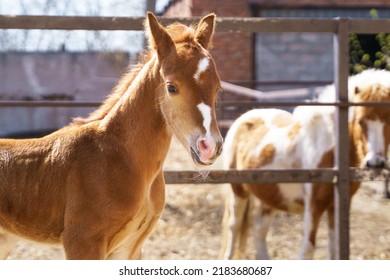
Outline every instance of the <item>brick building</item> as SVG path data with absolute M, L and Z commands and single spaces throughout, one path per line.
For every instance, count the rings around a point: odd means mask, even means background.
M 217 33 L 214 40 L 215 49 L 211 52 L 215 58 L 222 80 L 237 82 L 248 85 L 245 81 L 254 80 L 260 82 L 257 88 L 264 91 L 277 89 L 294 87 L 299 82 L 298 88 L 304 85 L 318 85 L 331 82 L 333 78 L 333 50 L 331 34 L 296 33 L 272 33 L 260 34 L 238 33 Z M 304 17 L 319 18 L 349 17 L 354 18 L 371 18 L 370 9 L 376 9 L 379 18 L 390 18 L 390 0 L 370 0 L 366 1 L 356 0 L 273 0 L 217 0 L 213 1 L 195 0 L 174 0 L 169 2 L 164 12 L 165 16 L 202 16 L 210 12 L 214 12 L 221 17 L 279 17 L 300 18 Z

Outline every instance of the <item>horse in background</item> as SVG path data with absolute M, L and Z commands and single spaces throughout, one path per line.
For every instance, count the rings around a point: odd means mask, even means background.
M 255 109 L 244 114 L 235 121 L 229 130 L 225 139 L 223 158 L 225 167 L 229 169 L 291 169 L 332 168 L 334 161 L 334 145 L 335 108 L 327 106 L 299 106 L 291 113 L 277 109 Z M 260 183 L 256 184 L 232 184 L 226 202 L 223 223 L 223 239 L 220 257 L 225 259 L 242 258 L 245 251 L 249 226 L 249 214 L 252 204 L 256 204 L 256 213 L 253 214 L 256 252 L 256 259 L 269 259 L 266 238 L 274 216 L 279 211 L 301 214 L 304 218 L 304 228 L 301 249 L 298 257 L 302 259 L 312 259 L 314 255 L 317 231 L 321 216 L 326 211 L 328 215 L 328 227 L 329 231 L 328 250 L 329 258 L 335 259 L 334 222 L 334 186 L 328 183 L 311 183 L 299 184 L 285 183 L 271 184 Z M 390 107 L 369 107 L 358 106 L 350 108 L 349 121 L 350 149 L 350 167 L 385 167 L 387 160 L 387 150 L 390 139 Z M 390 72 L 379 70 L 366 70 L 360 74 L 350 77 L 348 83 L 349 100 L 355 102 L 390 102 Z M 335 89 L 333 85 L 327 87 L 321 95 L 318 101 L 335 101 Z M 350 196 L 354 195 L 360 186 L 359 182 L 352 182 L 350 186 Z
M 149 42 L 149 49 L 143 62 L 124 76 L 102 106 L 85 119 L 76 119 L 68 126 L 42 138 L 17 140 L 0 139 L 0 258 L 6 258 L 19 238 L 52 244 L 63 244 L 67 259 L 136 259 L 141 257 L 142 245 L 154 227 L 163 210 L 165 201 L 165 186 L 162 169 L 173 135 L 177 137 L 197 165 L 211 165 L 221 152 L 222 138 L 217 126 L 215 114 L 215 103 L 220 86 L 220 81 L 213 59 L 208 51 L 215 24 L 215 15 L 211 14 L 201 19 L 197 26 L 190 27 L 177 23 L 164 28 L 152 13 L 148 13 L 145 28 Z

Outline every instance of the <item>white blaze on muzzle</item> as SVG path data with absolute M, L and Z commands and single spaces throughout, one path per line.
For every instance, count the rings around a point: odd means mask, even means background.
M 385 164 L 386 158 L 385 159 L 384 135 L 383 136 L 384 130 L 384 125 L 381 121 L 377 120 L 367 120 L 367 151 L 368 151 L 365 157 L 365 161 L 367 166 L 377 167 Z
M 214 155 L 215 153 L 216 145 L 215 141 L 211 135 L 211 123 L 212 119 L 211 110 L 210 106 L 207 105 L 202 102 L 197 106 L 200 111 L 203 118 L 203 125 L 206 131 L 206 133 L 203 137 L 198 139 L 197 142 L 197 148 L 200 154 L 200 160 L 205 163 L 209 162 Z

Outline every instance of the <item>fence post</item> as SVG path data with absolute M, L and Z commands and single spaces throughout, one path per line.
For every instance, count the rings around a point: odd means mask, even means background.
M 336 259 L 349 259 L 349 205 L 350 201 L 349 188 L 350 183 L 349 172 L 349 140 L 348 117 L 348 106 L 339 106 L 336 111 L 335 142 L 336 140 L 335 157 L 335 167 L 338 171 L 338 180 L 335 189 L 335 239 Z M 339 102 L 348 102 L 348 87 L 349 65 L 349 45 L 348 41 L 349 29 L 349 24 L 348 19 L 342 18 L 338 20 L 338 29 L 336 34 L 334 34 L 334 57 L 335 66 L 334 77 L 336 93 L 336 97 Z

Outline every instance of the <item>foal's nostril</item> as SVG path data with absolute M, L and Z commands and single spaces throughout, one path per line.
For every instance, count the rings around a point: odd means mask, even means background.
M 209 148 L 208 141 L 207 141 L 204 139 L 203 139 L 199 141 L 198 146 L 199 150 L 201 151 L 205 151 L 209 150 Z
M 199 152 L 202 153 L 214 153 L 214 152 L 216 148 L 216 143 L 212 140 L 214 139 L 206 138 L 207 137 L 200 139 L 197 142 L 197 147 Z
M 207 153 L 211 152 L 212 149 L 213 151 L 213 146 L 212 142 L 205 138 L 198 141 L 198 150 L 202 153 Z

